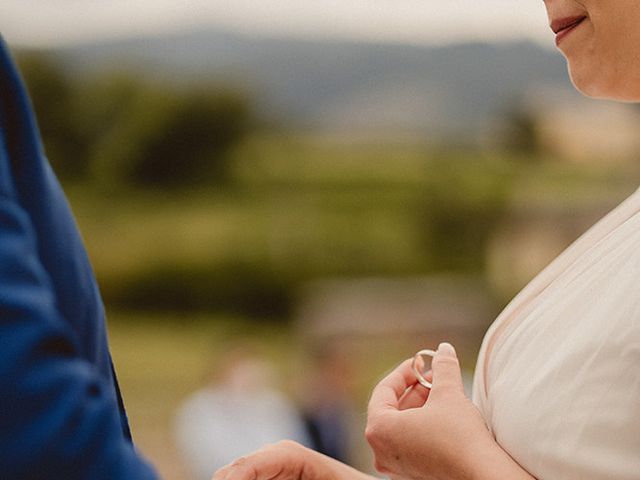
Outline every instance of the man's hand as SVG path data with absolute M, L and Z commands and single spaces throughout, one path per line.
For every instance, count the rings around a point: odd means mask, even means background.
M 354 469 L 331 458 L 309 449 L 295 442 L 289 441 L 283 441 L 272 445 L 268 445 L 249 455 L 240 458 L 219 470 L 213 475 L 213 480 L 373 480 L 372 478 Z

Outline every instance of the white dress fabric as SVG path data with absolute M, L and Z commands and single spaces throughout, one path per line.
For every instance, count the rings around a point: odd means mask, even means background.
M 640 189 L 588 231 L 547 267 L 507 306 L 486 334 L 479 356 L 474 379 L 473 398 L 497 441 L 519 464 L 539 480 L 640 480 Z

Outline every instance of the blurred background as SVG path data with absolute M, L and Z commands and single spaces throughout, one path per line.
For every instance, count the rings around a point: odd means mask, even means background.
M 167 479 L 206 479 L 218 465 L 269 440 L 292 437 L 366 470 L 373 469 L 362 434 L 368 394 L 378 379 L 398 362 L 445 339 L 456 344 L 469 383 L 483 332 L 512 296 L 550 260 L 608 210 L 636 189 L 640 175 L 640 109 L 636 106 L 589 100 L 572 91 L 563 58 L 555 52 L 542 2 L 505 0 L 429 2 L 409 0 L 239 0 L 233 1 L 4 0 L 0 6 L 0 30 L 16 55 L 34 102 L 48 155 L 66 190 L 85 239 L 107 306 L 111 344 L 137 445 Z

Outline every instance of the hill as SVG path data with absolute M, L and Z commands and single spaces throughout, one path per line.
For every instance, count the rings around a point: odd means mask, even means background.
M 108 68 L 129 68 L 159 80 L 171 82 L 226 82 L 247 90 L 254 96 L 261 112 L 269 119 L 284 122 L 297 128 L 346 133 L 367 132 L 384 132 L 388 134 L 416 133 L 434 137 L 455 133 L 477 134 L 485 129 L 507 108 L 532 89 L 571 90 L 567 77 L 565 63 L 560 55 L 529 42 L 490 44 L 456 44 L 440 46 L 420 46 L 303 40 L 290 38 L 257 37 L 222 31 L 207 30 L 177 33 L 161 37 L 136 38 L 107 43 L 83 45 L 59 51 L 73 67 L 85 73 Z

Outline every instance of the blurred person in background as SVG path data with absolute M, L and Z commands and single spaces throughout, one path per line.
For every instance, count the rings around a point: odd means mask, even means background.
M 64 195 L 46 159 L 27 95 L 4 42 L 0 39 L 0 379 L 0 477 L 4 479 L 125 480 L 157 479 L 155 472 L 135 451 L 109 352 L 103 306 L 94 276 L 79 234 Z
M 432 363 L 430 390 L 417 383 L 408 359 L 377 385 L 370 400 L 366 435 L 375 455 L 377 469 L 395 479 L 526 479 L 637 480 L 640 476 L 640 220 L 640 190 L 636 191 L 569 247 L 513 299 L 487 332 L 478 358 L 474 381 L 473 402 L 465 395 L 456 352 L 449 343 L 440 344 Z M 591 97 L 640 102 L 640 3 L 636 0 L 544 0 L 557 46 L 566 57 L 572 82 L 579 91 Z M 290 442 L 283 442 L 240 459 L 216 473 L 214 480 L 341 479 L 372 479 L 346 465 Z
M 354 367 L 352 357 L 344 346 L 338 346 L 333 341 L 326 345 L 321 345 L 312 350 L 311 371 L 303 381 L 300 388 L 303 406 L 303 416 L 313 449 L 324 454 L 348 464 L 352 464 L 351 440 L 354 420 L 357 416 L 353 407 L 354 375 Z
M 247 454 L 265 444 L 285 440 L 293 440 L 305 445 L 311 445 L 298 409 L 277 387 L 275 366 L 249 346 L 240 344 L 227 354 L 210 384 L 188 397 L 181 406 L 176 416 L 176 436 L 178 445 L 188 466 L 193 473 L 196 480 L 210 479 L 213 472 L 239 456 Z

